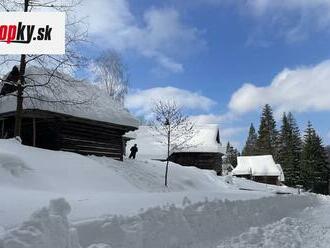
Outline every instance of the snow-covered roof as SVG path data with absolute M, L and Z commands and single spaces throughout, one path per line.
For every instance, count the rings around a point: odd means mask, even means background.
M 138 146 L 138 155 L 141 159 L 141 157 L 151 159 L 167 159 L 167 149 L 166 144 L 162 143 L 158 133 L 150 126 L 140 126 L 138 130 L 128 133 L 129 137 L 135 136 L 135 139 L 131 140 L 127 143 L 127 151 L 129 152 L 130 147 L 137 143 Z M 206 125 L 201 125 L 195 126 L 196 133 L 192 139 L 188 141 L 184 148 L 177 151 L 171 151 L 174 152 L 199 152 L 220 153 L 225 154 L 225 149 L 218 140 L 218 125 L 208 124 Z
M 282 173 L 283 175 L 282 169 L 280 169 L 281 166 L 276 164 L 272 156 L 273 155 L 262 155 L 258 156 L 239 156 L 237 159 L 237 165 L 233 171 L 232 170 L 233 175 L 242 175 L 263 176 L 278 176 L 280 177 Z M 284 175 L 283 178 L 284 180 Z
M 50 87 L 28 87 L 25 91 L 26 96 L 30 96 L 31 97 L 24 100 L 24 109 L 33 109 L 49 111 L 93 120 L 134 127 L 138 127 L 138 120 L 136 119 L 122 106 L 109 97 L 106 92 L 102 90 L 98 87 L 86 81 L 79 81 L 74 79 L 68 75 L 64 74 L 59 74 L 51 78 Z M 44 69 L 37 67 L 28 67 L 26 71 L 26 84 L 45 83 L 50 79 L 51 73 Z M 0 98 L 0 113 L 4 113 L 11 112 L 16 110 L 16 98 L 10 95 Z M 67 104 L 59 103 L 63 100 L 70 100 Z M 65 77 L 64 81 L 59 78 Z
M 276 164 L 276 165 L 280 172 L 279 180 L 282 182 L 286 181 L 285 180 L 285 178 L 283 170 L 280 164 Z
M 176 152 L 203 152 L 220 153 L 225 154 L 225 147 L 222 147 L 222 145 L 220 141 L 219 133 L 219 129 L 218 125 L 214 124 L 207 124 L 203 125 L 198 125 L 195 127 L 196 131 L 196 133 L 187 143 L 185 148 L 178 151 Z

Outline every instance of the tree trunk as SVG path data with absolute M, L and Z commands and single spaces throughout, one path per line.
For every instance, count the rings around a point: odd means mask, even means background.
M 17 104 L 15 116 L 15 126 L 14 135 L 15 137 L 20 136 L 21 136 L 21 126 L 22 122 L 23 104 L 23 86 L 25 81 L 24 78 L 25 71 L 26 65 L 26 55 L 21 55 L 20 66 L 20 78 L 17 85 Z
M 165 185 L 167 188 L 168 184 L 168 172 L 169 164 L 170 148 L 170 129 L 168 132 L 168 140 L 167 149 L 168 147 L 167 152 L 167 160 L 166 164 L 165 179 Z
M 21 135 L 22 113 L 23 111 L 23 87 L 25 80 L 24 78 L 26 65 L 26 55 L 22 53 L 20 61 L 20 78 L 17 84 L 17 104 L 15 116 L 15 123 L 14 136 L 16 137 Z M 24 12 L 28 12 L 29 1 L 30 0 L 24 0 Z

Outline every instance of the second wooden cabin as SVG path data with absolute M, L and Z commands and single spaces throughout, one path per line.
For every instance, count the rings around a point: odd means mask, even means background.
M 232 173 L 234 176 L 241 177 L 252 180 L 257 182 L 269 184 L 280 185 L 284 180 L 284 175 L 281 166 L 278 164 L 276 164 L 272 156 L 273 155 L 260 155 L 258 156 L 239 156 L 237 159 L 238 165 L 233 169 Z

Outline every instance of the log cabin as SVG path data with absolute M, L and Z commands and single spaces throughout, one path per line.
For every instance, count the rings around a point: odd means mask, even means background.
M 23 106 L 21 139 L 23 144 L 46 149 L 74 152 L 85 155 L 108 156 L 118 160 L 123 160 L 124 150 L 124 146 L 123 135 L 128 132 L 136 130 L 138 126 L 138 121 L 125 109 L 113 100 L 103 91 L 98 87 L 89 83 L 80 81 L 78 85 L 69 86 L 60 92 L 61 98 L 83 100 L 74 104 L 64 104 L 60 101 L 54 101 L 50 100 L 47 90 L 39 91 L 37 97 L 28 97 L 24 99 Z M 16 105 L 16 97 L 8 95 L 0 99 L 0 130 L 1 138 L 10 138 L 14 136 L 15 117 Z M 33 68 L 33 72 L 28 70 L 29 76 L 27 80 L 27 84 L 32 77 L 40 77 L 41 73 L 39 68 Z M 31 90 L 26 93 L 30 96 L 34 96 L 35 91 Z
M 280 185 L 284 180 L 284 176 L 283 171 L 280 165 L 275 163 L 274 159 L 273 159 L 272 155 L 260 155 L 258 156 L 239 156 L 237 159 L 237 166 L 233 169 L 232 173 L 234 176 L 241 177 L 258 182 L 267 184 Z
M 192 139 L 188 141 L 182 149 L 178 150 L 171 150 L 169 160 L 183 166 L 194 166 L 203 169 L 213 170 L 221 175 L 222 161 L 222 157 L 225 153 L 225 149 L 222 145 L 220 139 L 219 129 L 217 125 L 209 124 L 195 126 L 196 132 Z M 129 153 L 130 147 L 136 143 L 138 145 L 139 151 L 137 157 L 144 159 L 151 159 L 163 161 L 167 161 L 167 148 L 165 144 L 160 141 L 161 139 L 157 133 L 149 126 L 140 126 L 139 129 L 130 136 L 135 138 L 127 142 L 127 152 Z

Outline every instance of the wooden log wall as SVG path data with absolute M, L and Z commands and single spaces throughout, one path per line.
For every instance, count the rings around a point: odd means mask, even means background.
M 89 124 L 72 121 L 63 121 L 60 131 L 61 135 L 61 150 L 65 151 L 76 152 L 85 155 L 89 155 L 108 156 L 118 160 L 123 160 L 123 141 L 122 136 L 125 132 L 124 130 L 96 126 Z
M 130 130 L 134 130 L 134 128 L 120 125 L 105 123 L 57 114 L 55 114 L 43 111 L 36 111 L 30 112 L 26 111 L 27 115 L 23 118 L 22 125 L 22 134 L 21 136 L 23 144 L 53 150 L 60 150 L 79 153 L 85 155 L 107 156 L 119 160 L 123 159 L 124 148 L 123 135 Z M 14 125 L 15 123 L 13 114 L 9 115 L 3 116 L 4 124 L 1 123 L 1 134 L 7 138 L 13 137 Z
M 180 153 L 173 153 L 170 157 L 170 161 L 177 163 L 184 166 L 193 166 L 197 167 L 201 169 L 207 169 L 214 170 L 218 173 L 221 173 L 221 164 L 222 162 L 220 153 L 186 153 L 182 152 Z

